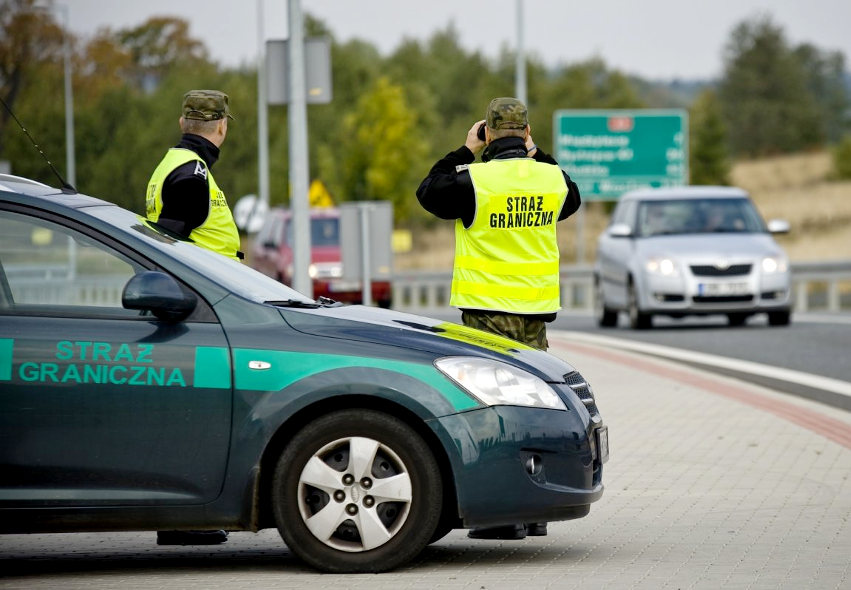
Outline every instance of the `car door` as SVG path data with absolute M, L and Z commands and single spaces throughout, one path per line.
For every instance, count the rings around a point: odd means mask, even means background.
M 628 279 L 630 259 L 634 248 L 636 201 L 629 200 L 621 202 L 613 213 L 612 222 L 601 237 L 598 250 L 599 270 L 601 284 L 605 300 L 610 306 L 621 308 L 626 307 L 626 284 Z M 632 236 L 614 236 L 609 233 L 609 229 L 617 224 L 625 224 L 631 227 L 633 232 Z
M 222 487 L 229 448 L 232 397 L 229 355 L 224 332 L 205 302 L 184 322 L 169 323 L 121 307 L 122 286 L 137 273 L 152 267 L 142 257 L 111 239 L 65 219 L 11 205 L 0 213 L 0 471 L 0 506 L 149 505 L 199 504 L 216 499 Z

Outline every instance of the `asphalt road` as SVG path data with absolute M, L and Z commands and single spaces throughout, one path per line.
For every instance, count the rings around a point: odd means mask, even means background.
M 603 329 L 598 327 L 593 317 L 586 313 L 561 312 L 555 322 L 549 325 L 552 329 L 584 332 L 654 344 L 755 362 L 823 376 L 851 383 L 851 313 L 832 314 L 820 313 L 793 314 L 791 325 L 783 327 L 770 327 L 763 315 L 754 316 L 742 327 L 729 327 L 724 316 L 690 317 L 677 320 L 655 316 L 652 330 L 629 330 L 625 316 L 621 314 L 617 327 Z M 425 314 L 460 323 L 460 311 L 447 309 L 437 314 Z

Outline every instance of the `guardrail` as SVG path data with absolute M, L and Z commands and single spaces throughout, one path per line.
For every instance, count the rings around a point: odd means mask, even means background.
M 15 278 L 16 296 L 31 303 L 74 303 L 90 305 L 120 305 L 122 290 L 127 277 L 112 277 L 75 275 L 60 265 L 50 266 L 15 267 L 11 265 L 5 269 L 7 276 Z M 851 260 L 826 262 L 803 262 L 791 264 L 794 302 L 794 311 L 851 311 Z M 392 280 L 394 309 L 407 312 L 420 313 L 448 307 L 452 271 L 408 271 L 394 273 Z M 560 268 L 562 307 L 568 310 L 592 312 L 593 306 L 593 265 L 573 265 Z
M 794 311 L 810 311 L 814 310 L 836 312 L 851 309 L 851 260 L 826 262 L 800 262 L 791 264 L 794 304 Z M 407 271 L 394 273 L 392 281 L 393 291 L 393 308 L 402 311 L 420 313 L 448 306 L 452 271 Z M 593 265 L 588 265 L 561 266 L 561 285 L 562 307 L 571 310 L 591 312 L 594 304 L 593 279 Z

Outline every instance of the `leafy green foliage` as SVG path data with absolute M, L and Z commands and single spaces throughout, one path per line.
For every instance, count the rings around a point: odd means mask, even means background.
M 350 200 L 386 200 L 393 203 L 395 214 L 402 219 L 407 219 L 411 212 L 411 187 L 416 186 L 419 180 L 415 172 L 417 163 L 423 159 L 428 147 L 418 135 L 415 117 L 407 106 L 404 91 L 400 86 L 391 84 L 387 78 L 380 78 L 373 87 L 360 98 L 354 111 L 348 115 L 344 123 L 344 144 L 345 154 L 343 158 L 344 184 L 354 191 L 348 195 Z
M 515 54 L 505 45 L 495 60 L 463 48 L 458 30 L 452 24 L 424 41 L 407 40 L 385 57 L 371 44 L 359 39 L 337 44 L 323 22 L 305 15 L 306 35 L 331 38 L 332 103 L 307 106 L 310 180 L 320 179 L 336 201 L 386 199 L 393 202 L 397 222 L 431 220 L 416 203 L 415 190 L 436 159 L 461 146 L 471 125 L 482 118 L 491 98 L 515 94 Z M 691 182 L 727 183 L 731 156 L 791 151 L 838 139 L 848 132 L 849 96 L 843 83 L 845 57 L 807 45 L 789 47 L 780 28 L 764 18 L 740 24 L 732 33 L 717 94 L 697 94 L 706 84 L 665 92 L 656 85 L 613 71 L 599 58 L 547 68 L 536 56 L 527 56 L 527 95 L 533 138 L 542 149 L 553 152 L 553 115 L 556 110 L 691 106 Z M 167 149 L 179 140 L 178 120 L 183 93 L 192 88 L 218 88 L 228 93 L 236 120 L 231 122 L 214 174 L 232 203 L 245 194 L 258 192 L 257 79 L 255 63 L 228 70 L 211 61 L 204 43 L 190 36 L 187 22 L 172 18 L 152 18 L 140 25 L 115 31 L 102 30 L 83 44 L 72 38 L 77 183 L 79 190 L 142 212 L 147 179 Z M 63 32 L 51 11 L 36 7 L 36 0 L 0 0 L 0 92 L 57 168 L 64 173 L 65 152 L 62 51 Z M 270 203 L 285 204 L 290 200 L 287 107 L 268 106 Z M 12 171 L 56 186 L 57 179 L 17 126 L 10 127 L 6 110 L 0 110 L 0 157 L 11 161 Z M 848 163 L 847 146 L 836 166 Z
M 851 179 L 851 134 L 843 137 L 841 141 L 833 148 L 833 158 L 834 176 L 839 179 L 846 180 Z
M 807 74 L 801 61 L 790 48 L 780 27 L 773 24 L 769 18 L 762 17 L 749 22 L 743 22 L 735 28 L 726 50 L 724 77 L 720 85 L 719 92 L 724 117 L 728 124 L 732 149 L 735 154 L 754 156 L 797 151 L 820 144 L 825 136 L 817 101 L 808 88 Z
M 693 105 L 689 115 L 690 131 L 690 152 L 689 156 L 690 183 L 697 185 L 728 185 L 731 166 L 729 157 L 726 126 L 723 121 L 716 93 L 710 89 L 706 89 L 698 96 Z

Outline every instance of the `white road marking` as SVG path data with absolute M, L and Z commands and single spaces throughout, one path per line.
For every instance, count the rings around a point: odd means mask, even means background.
M 690 362 L 777 379 L 846 396 L 851 397 L 851 383 L 814 374 L 749 361 L 690 351 L 659 345 L 632 341 L 575 331 L 551 330 L 552 336 L 560 336 L 570 341 L 606 347 L 616 348 Z

